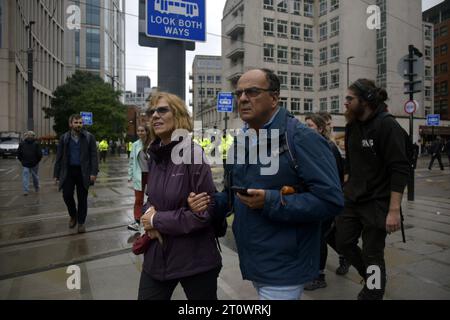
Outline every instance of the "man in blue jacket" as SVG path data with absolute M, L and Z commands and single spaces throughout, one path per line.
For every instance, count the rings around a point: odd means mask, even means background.
M 231 149 L 235 150 L 227 159 L 228 180 L 224 192 L 215 194 L 218 215 L 224 215 L 230 211 L 234 211 L 233 231 L 235 236 L 243 278 L 252 281 L 261 300 L 297 300 L 302 296 L 303 285 L 318 276 L 319 268 L 320 222 L 340 213 L 343 207 L 343 197 L 335 161 L 329 146 L 325 139 L 303 124 L 297 122 L 290 133 L 294 139 L 289 142 L 286 133 L 289 121 L 294 121 L 286 109 L 278 107 L 280 88 L 280 81 L 272 71 L 265 69 L 254 69 L 243 74 L 238 82 L 235 94 L 237 99 L 240 117 L 245 123 L 244 133 L 252 128 L 259 136 L 239 147 L 239 136 Z M 280 160 L 276 174 L 264 175 L 262 170 L 270 165 L 263 165 L 259 158 L 256 163 L 247 160 L 252 148 L 260 148 L 265 142 L 261 134 L 265 128 L 269 137 L 280 133 L 279 153 L 273 153 Z M 285 186 L 293 186 L 296 192 L 288 195 L 283 195 L 281 191 Z M 237 193 L 229 190 L 232 185 L 246 190 L 248 195 Z M 202 201 L 199 195 L 189 199 L 191 207 Z M 245 150 L 245 164 L 239 161 L 239 149 Z M 230 191 L 232 196 L 231 202 L 228 196 Z

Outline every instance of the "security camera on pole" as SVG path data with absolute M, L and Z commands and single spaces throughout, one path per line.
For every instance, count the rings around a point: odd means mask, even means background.
M 409 127 L 409 131 L 410 141 L 413 145 L 413 129 L 414 113 L 418 106 L 414 99 L 414 94 L 422 91 L 421 88 L 422 80 L 414 80 L 419 76 L 418 71 L 423 69 L 423 60 L 421 59 L 423 55 L 414 45 L 409 45 L 408 50 L 408 55 L 400 62 L 403 68 L 402 76 L 406 79 L 405 86 L 406 92 L 405 90 L 404 94 L 409 94 L 409 101 L 405 105 L 405 111 L 410 115 Z M 408 201 L 414 201 L 414 169 L 411 165 L 411 172 L 410 177 L 408 183 Z M 412 163 L 412 159 L 410 159 L 411 164 Z

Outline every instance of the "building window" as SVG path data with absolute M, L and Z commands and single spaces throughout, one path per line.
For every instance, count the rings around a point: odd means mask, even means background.
M 301 5 L 301 0 L 293 0 L 293 14 L 298 15 L 300 15 Z
M 330 72 L 331 78 L 330 89 L 337 88 L 339 87 L 339 70 L 334 70 Z
M 440 86 L 440 91 L 441 95 L 448 95 L 448 82 L 446 81 L 444 82 L 443 82 L 440 84 L 441 88 Z
M 205 81 L 205 76 L 204 75 L 200 75 L 199 74 L 198 79 L 200 83 L 204 83 Z
M 426 40 L 432 40 L 432 28 L 429 26 L 425 26 L 424 29 L 424 35 Z
M 298 98 L 291 98 L 291 111 L 299 113 L 300 111 L 301 113 L 300 103 L 301 105 L 300 99 Z
M 309 113 L 313 112 L 313 100 L 311 99 L 305 99 L 304 102 L 304 111 L 305 113 Z
M 327 90 L 328 86 L 328 73 L 326 72 L 322 72 L 324 73 L 320 73 L 320 90 Z
M 286 46 L 278 46 L 277 49 L 277 58 L 278 63 L 288 63 L 288 47 Z
M 280 100 L 279 104 L 281 108 L 283 108 L 287 109 L 288 105 L 288 99 L 284 97 L 280 97 Z
M 331 98 L 331 110 L 330 108 L 331 113 L 338 113 L 340 112 L 339 101 L 339 96 L 334 96 L 332 97 Z
M 313 50 L 309 49 L 304 49 L 304 65 L 307 66 L 313 66 Z
M 277 11 L 279 12 L 283 12 L 287 13 L 287 0 L 278 0 L 279 2 L 277 6 Z
M 427 60 L 431 60 L 431 47 L 427 46 L 425 48 L 425 57 Z M 442 51 L 443 48 L 441 46 L 441 54 L 443 54 Z
M 313 42 L 313 26 L 309 25 L 304 25 L 304 41 Z
M 425 99 L 429 101 L 431 100 L 431 87 L 427 86 L 426 88 L 425 86 Z
M 309 17 L 313 17 L 314 15 L 313 4 L 313 0 L 304 0 L 304 16 Z
M 304 77 L 304 91 L 313 91 L 313 74 L 305 74 Z
M 291 90 L 295 90 L 297 91 L 301 90 L 301 74 L 299 73 L 293 73 L 295 72 L 291 73 Z
M 301 38 L 301 23 L 291 22 L 291 39 L 298 40 L 302 39 Z
M 208 75 L 207 78 L 207 83 L 212 84 L 214 84 L 215 77 L 210 75 Z
M 435 65 L 434 68 L 434 72 L 435 76 L 438 76 L 439 74 L 439 65 Z
M 99 26 L 100 24 L 100 0 L 87 0 L 86 5 L 86 24 L 91 25 Z
M 440 72 L 443 73 L 447 73 L 448 71 L 448 64 L 446 63 L 442 63 L 440 66 Z M 426 67 L 429 68 L 431 67 Z
M 264 17 L 263 28 L 265 37 L 266 36 L 274 36 L 274 19 Z
M 273 5 L 273 0 L 264 0 L 264 9 L 270 10 L 274 10 Z
M 327 22 L 325 22 L 319 25 L 320 37 L 320 41 L 322 41 L 326 39 L 327 39 L 328 27 L 328 26 Z
M 330 5 L 330 12 L 335 10 L 339 8 L 339 0 L 331 0 Z
M 446 55 L 448 51 L 448 45 L 446 44 L 442 44 L 440 48 L 441 55 Z M 430 59 L 431 57 L 431 47 L 426 46 L 425 53 L 427 59 Z
M 80 67 L 80 30 L 75 30 L 75 65 L 76 67 Z
M 100 36 L 99 29 L 93 28 L 86 28 L 86 69 L 100 69 Z
M 339 17 L 336 17 L 330 20 L 330 22 L 331 31 L 330 32 L 330 37 L 333 37 L 339 34 L 340 23 L 339 22 Z
M 274 45 L 270 44 L 264 44 L 264 50 L 263 48 L 264 54 L 264 61 L 269 62 L 274 62 Z
M 221 84 L 221 76 L 216 76 L 216 84 Z
M 327 14 L 327 1 L 329 0 L 320 0 L 319 9 L 319 15 L 322 16 L 326 14 Z
M 320 111 L 326 111 L 324 112 L 328 111 L 328 99 L 326 98 L 320 98 L 319 103 L 319 104 Z
M 326 65 L 327 63 L 327 54 L 328 50 L 327 52 L 327 47 L 325 47 L 320 49 L 320 66 Z
M 215 91 L 213 88 L 207 88 L 207 96 L 210 97 L 214 97 Z
M 439 33 L 441 37 L 444 37 L 448 36 L 448 28 L 447 26 L 443 26 L 440 28 L 440 32 Z
M 287 38 L 288 26 L 288 22 L 283 20 L 278 20 L 277 27 L 277 35 L 278 37 Z
M 300 65 L 301 63 L 301 48 L 291 47 L 291 64 L 296 65 Z
M 331 50 L 330 63 L 337 62 L 339 61 L 339 44 L 333 44 L 335 45 L 331 45 Z

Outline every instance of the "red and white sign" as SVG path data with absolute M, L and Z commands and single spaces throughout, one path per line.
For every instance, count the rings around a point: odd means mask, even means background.
M 415 101 L 411 100 L 409 101 L 407 101 L 404 106 L 404 111 L 408 114 L 414 114 L 416 112 L 417 108 L 417 103 Z

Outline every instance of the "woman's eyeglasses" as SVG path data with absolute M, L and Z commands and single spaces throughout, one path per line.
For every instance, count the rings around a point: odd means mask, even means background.
M 252 87 L 250 88 L 249 88 L 241 90 L 236 90 L 234 93 L 235 97 L 239 99 L 242 95 L 244 92 L 247 97 L 255 98 L 263 92 L 273 92 L 274 90 L 270 88 L 268 89 L 260 88 L 256 87 Z
M 160 116 L 161 116 L 169 112 L 170 110 L 169 106 L 161 106 L 161 107 L 149 109 L 146 113 L 149 117 L 153 116 L 156 111 Z

